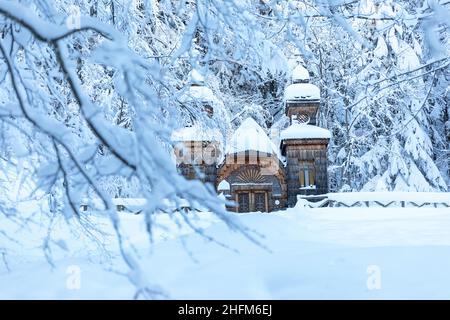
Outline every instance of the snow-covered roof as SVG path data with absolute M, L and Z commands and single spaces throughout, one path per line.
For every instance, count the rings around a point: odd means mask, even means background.
M 288 86 L 285 90 L 285 95 L 284 97 L 285 101 L 292 100 L 319 100 L 320 98 L 320 91 L 318 87 L 312 84 L 308 83 L 296 83 Z
M 192 84 L 200 85 L 204 85 L 205 81 L 204 77 L 195 69 L 194 69 L 190 72 L 189 77 L 191 85 Z
M 194 68 L 189 75 L 189 80 L 190 86 L 188 90 L 183 94 L 180 100 L 183 102 L 194 101 L 201 103 L 206 103 L 213 104 L 218 101 L 217 97 L 214 94 L 212 90 L 205 85 L 205 80 L 203 76 Z
M 248 151 L 250 150 L 262 152 L 270 154 L 276 154 L 279 159 L 281 159 L 281 154 L 280 156 L 279 150 L 276 146 L 254 119 L 248 118 L 243 121 L 239 128 L 236 130 L 227 144 L 225 153 L 230 154 Z
M 293 69 L 291 78 L 293 82 L 298 81 L 309 81 L 310 78 L 308 70 L 304 68 L 301 64 L 299 64 Z
M 212 129 L 204 128 L 197 125 L 193 125 L 195 126 L 182 128 L 177 130 L 172 133 L 171 137 L 172 141 L 213 141 L 222 143 L 223 139 L 223 135 L 221 133 L 218 129 Z
M 218 188 L 217 186 L 218 191 L 223 191 L 230 190 L 230 185 L 225 179 L 223 180 L 219 183 Z
M 331 134 L 329 130 L 316 126 L 306 124 L 294 123 L 281 132 L 280 138 L 283 140 L 292 139 L 331 139 Z
M 210 88 L 206 87 L 207 86 L 192 85 L 186 93 L 182 98 L 183 101 L 196 101 L 202 103 L 210 103 L 212 104 L 218 100 Z

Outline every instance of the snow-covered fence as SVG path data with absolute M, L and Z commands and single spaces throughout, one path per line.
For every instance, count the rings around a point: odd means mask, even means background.
M 164 198 L 158 211 L 164 213 L 185 212 L 194 211 L 199 212 L 204 211 L 208 211 L 206 208 L 202 207 L 197 204 L 190 203 L 184 199 L 179 199 L 176 203 Z M 146 208 L 147 200 L 143 198 L 113 198 L 112 202 L 115 207 L 117 212 L 125 212 L 130 213 L 139 214 Z M 86 212 L 87 211 L 94 211 L 102 209 L 102 203 L 100 199 L 92 199 L 89 201 L 85 200 L 80 206 L 80 211 Z
M 322 195 L 304 196 L 298 196 L 298 199 L 307 200 L 306 205 L 313 208 L 322 207 L 376 207 L 425 207 L 450 207 L 450 193 L 443 192 L 439 193 L 425 192 L 349 192 L 347 193 L 330 193 Z

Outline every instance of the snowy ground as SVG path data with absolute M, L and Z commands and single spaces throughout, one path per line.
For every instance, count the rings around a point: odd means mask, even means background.
M 168 231 L 162 229 L 155 235 L 155 244 L 150 250 L 138 216 L 125 216 L 126 227 L 132 233 L 150 281 L 155 282 L 165 289 L 171 298 L 182 299 L 357 299 L 403 298 L 450 299 L 450 209 L 419 208 L 325 208 L 304 210 L 299 208 L 271 214 L 246 214 L 238 217 L 243 223 L 264 235 L 262 241 L 270 250 L 256 246 L 239 234 L 229 232 L 225 226 L 207 214 L 200 218 L 208 233 L 238 251 L 227 249 L 206 241 L 199 236 L 185 231 L 176 231 L 163 215 L 158 222 L 169 227 Z M 122 298 L 133 298 L 134 288 L 123 275 L 118 273 L 121 269 L 119 258 L 111 257 L 86 244 L 80 237 L 80 242 L 75 244 L 66 239 L 62 247 L 69 246 L 71 255 L 55 252 L 57 258 L 54 269 L 46 261 L 38 260 L 36 244 L 25 245 L 22 251 L 8 257 L 11 270 L 0 269 L 0 298 L 12 299 L 55 298 L 59 299 Z M 79 289 L 70 289 L 67 284 L 74 266 L 81 271 Z M 66 231 L 61 231 L 62 239 Z

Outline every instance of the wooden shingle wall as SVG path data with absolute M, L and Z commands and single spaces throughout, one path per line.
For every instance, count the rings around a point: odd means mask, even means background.
M 307 102 L 301 101 L 303 102 L 297 101 L 290 101 L 286 102 L 286 107 L 285 112 L 290 120 L 292 115 L 297 115 L 304 114 L 308 115 L 310 119 L 309 124 L 316 125 L 316 118 L 320 103 L 319 101 L 311 101 Z
M 293 139 L 291 140 L 284 140 L 282 146 L 283 154 L 285 154 L 287 163 L 286 168 L 286 175 L 288 195 L 288 206 L 294 206 L 298 195 L 307 195 L 324 194 L 328 192 L 327 159 L 327 149 L 328 139 Z M 300 165 L 303 161 L 311 161 L 314 163 L 315 171 L 316 189 L 302 189 L 300 183 L 299 177 L 300 171 Z

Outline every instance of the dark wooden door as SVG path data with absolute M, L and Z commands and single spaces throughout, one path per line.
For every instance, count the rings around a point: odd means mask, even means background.
M 264 192 L 255 192 L 254 195 L 254 203 L 255 211 L 265 212 L 267 211 L 266 202 L 266 193 Z
M 250 197 L 249 193 L 245 192 L 241 192 L 243 193 L 238 193 L 238 211 L 241 212 L 249 212 L 250 206 Z

